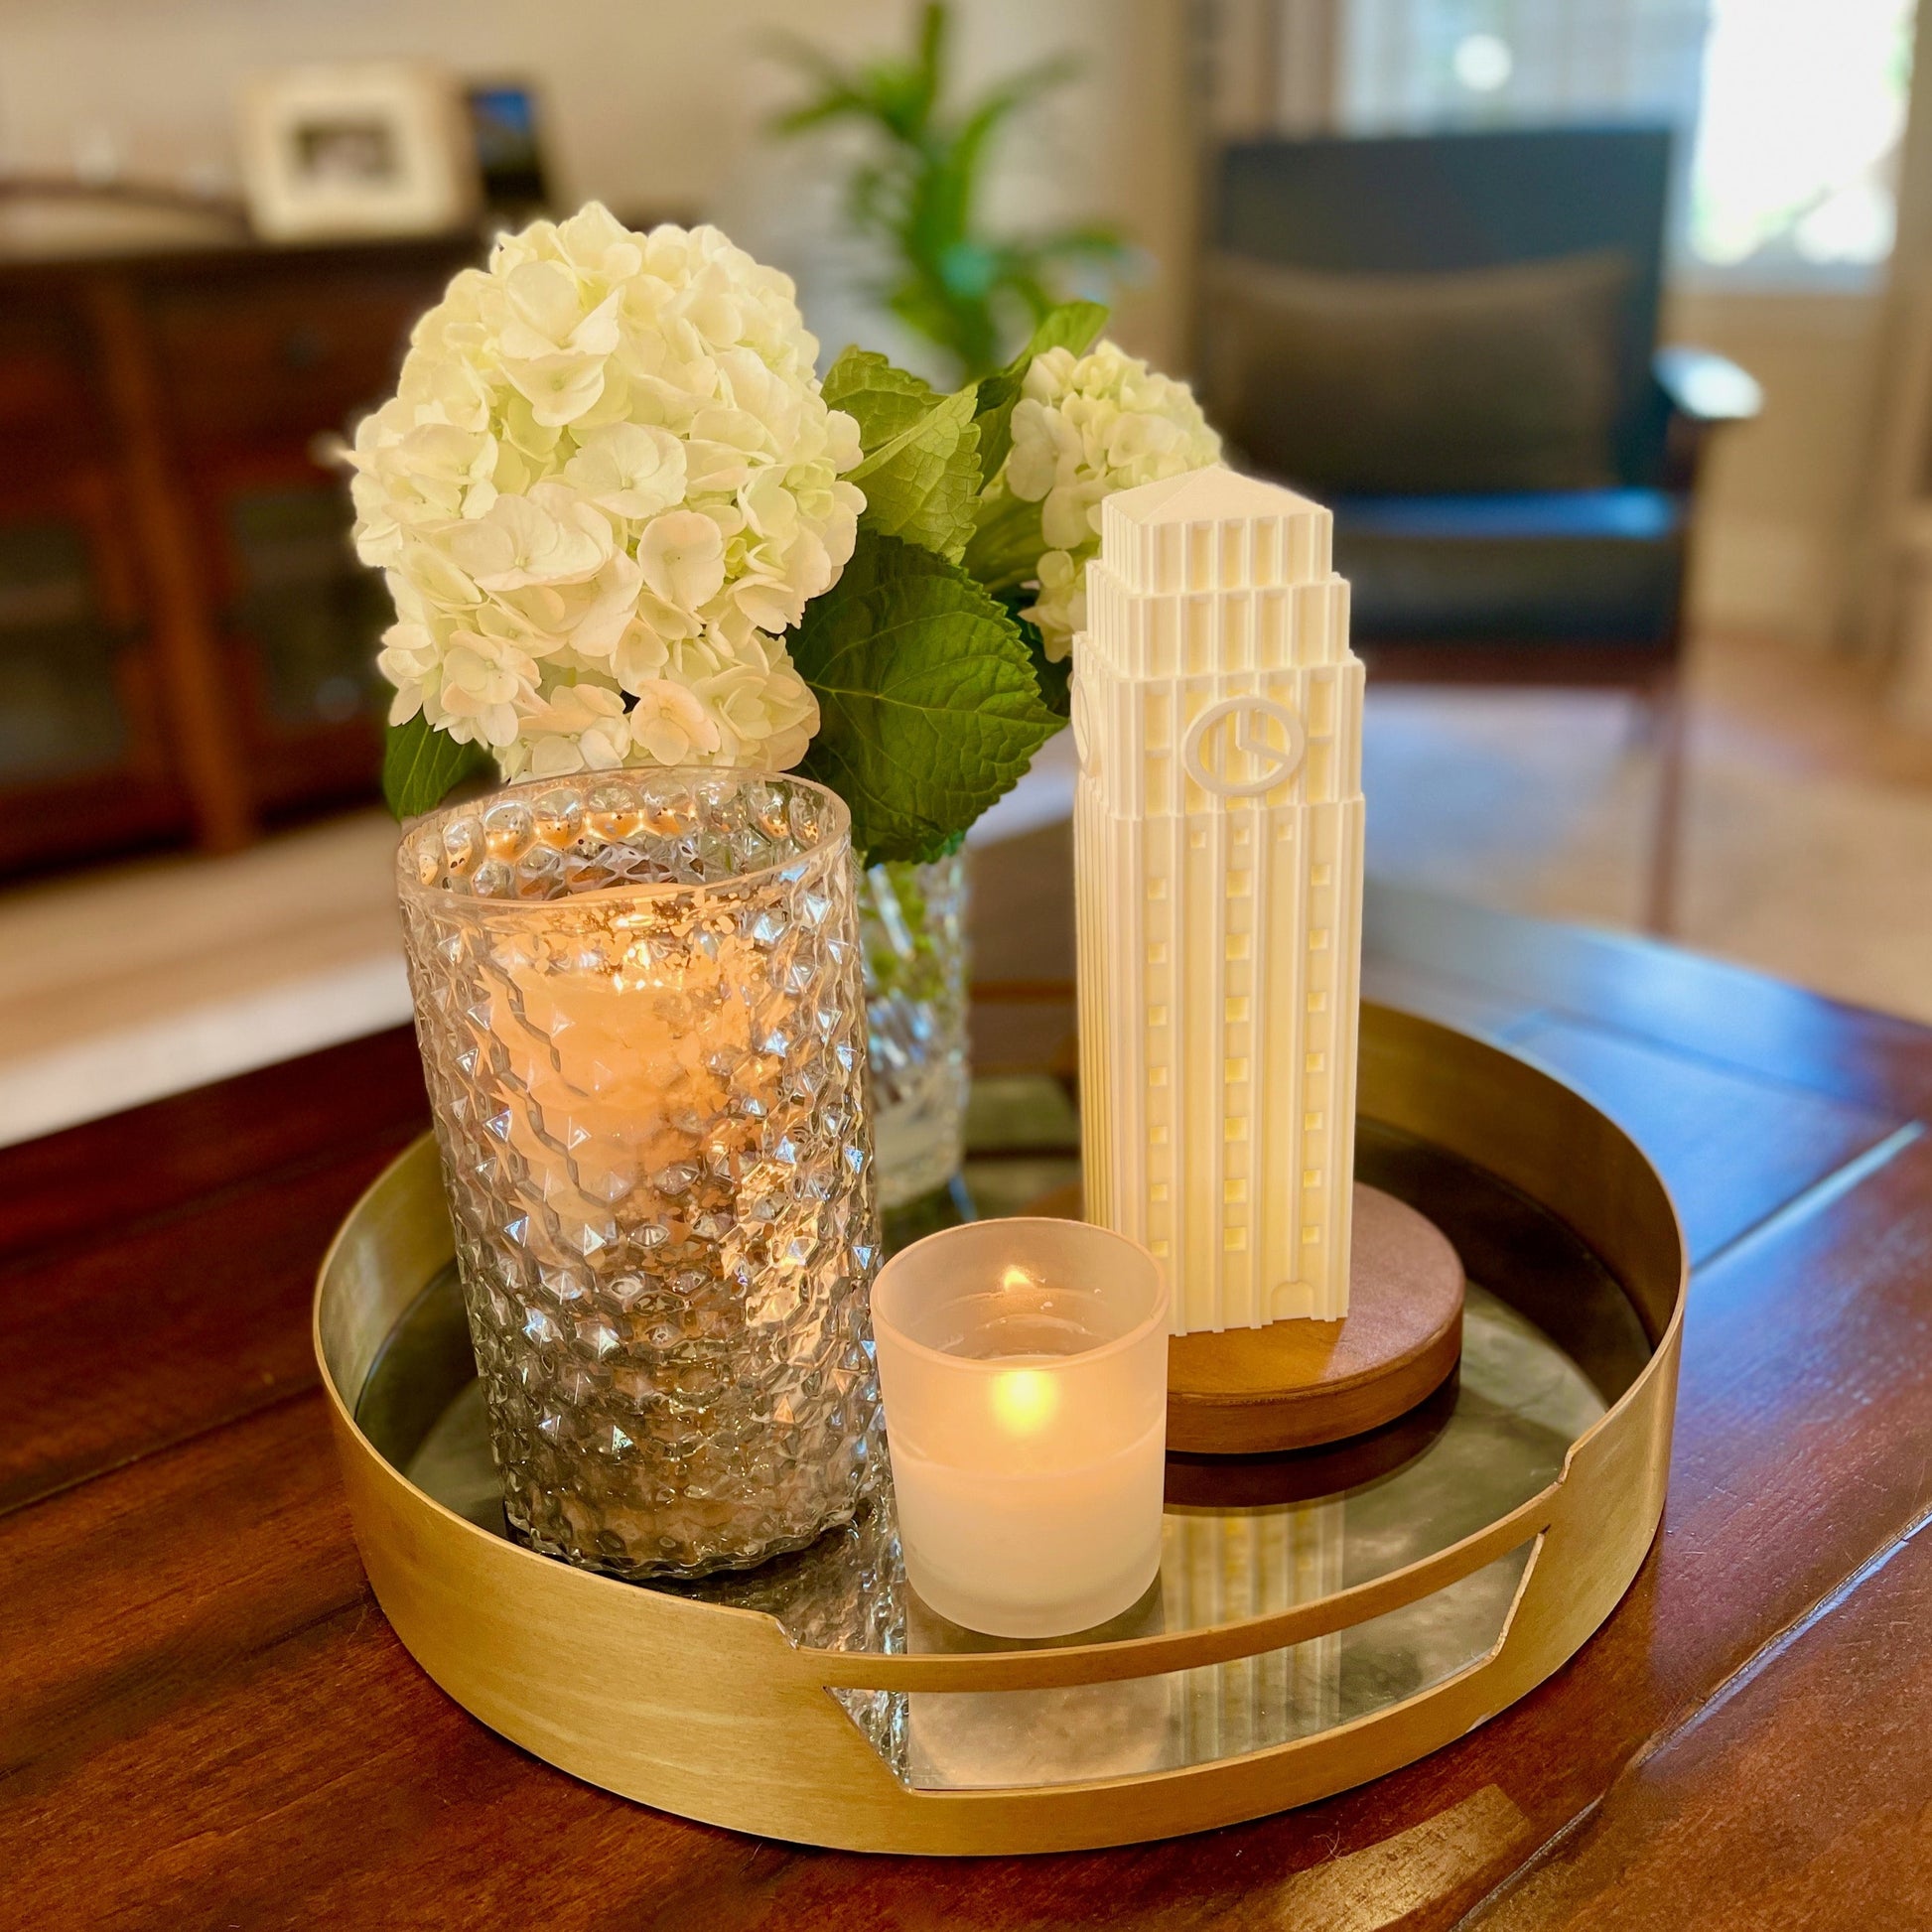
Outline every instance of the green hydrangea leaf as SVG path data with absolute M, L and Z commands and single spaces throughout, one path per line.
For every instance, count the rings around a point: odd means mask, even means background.
M 387 727 L 382 775 L 384 797 L 393 815 L 401 822 L 433 809 L 462 780 L 494 768 L 494 761 L 486 746 L 457 743 L 442 731 L 433 729 L 420 711 L 403 725 Z
M 1077 357 L 1086 353 L 1099 338 L 1109 319 L 1110 311 L 1105 305 L 1088 301 L 1075 301 L 1056 306 L 1042 318 L 1022 354 L 1023 369 L 1036 355 L 1052 347 L 1064 347 Z
M 1062 721 L 1042 702 L 1026 643 L 1009 614 L 961 569 L 920 546 L 862 529 L 855 553 L 835 586 L 812 602 L 788 641 L 793 661 L 818 698 L 822 722 L 801 769 L 839 793 L 852 809 L 854 846 L 867 863 L 941 857 L 988 807 L 1012 787 Z
M 1013 408 L 1023 391 L 1024 379 L 1035 355 L 1054 346 L 1068 347 L 1076 356 L 1084 353 L 1098 338 L 1110 315 L 1104 305 L 1073 301 L 1050 310 L 1039 322 L 1028 344 L 1008 365 L 985 377 L 977 384 L 976 417 L 981 429 L 980 455 L 983 475 L 990 481 L 998 476 L 1011 447 L 1010 422 Z
M 896 536 L 956 562 L 973 532 L 981 479 L 974 389 L 938 398 L 869 452 L 849 477 L 865 493 L 868 502 L 861 526 L 883 536 Z
M 915 425 L 940 400 L 937 392 L 924 380 L 892 364 L 885 355 L 849 345 L 834 362 L 821 385 L 825 404 L 853 416 L 859 427 L 862 448 L 869 456 Z

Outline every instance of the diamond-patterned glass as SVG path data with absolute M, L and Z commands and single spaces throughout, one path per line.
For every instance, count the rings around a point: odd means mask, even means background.
M 423 819 L 404 836 L 398 864 L 412 990 L 457 1240 L 458 1257 L 509 1525 L 528 1546 L 616 1576 L 688 1575 L 755 1564 L 852 1517 L 878 1444 L 866 1306 L 877 1250 L 866 1063 L 866 1015 L 847 810 L 830 792 L 790 776 L 670 770 L 530 782 Z

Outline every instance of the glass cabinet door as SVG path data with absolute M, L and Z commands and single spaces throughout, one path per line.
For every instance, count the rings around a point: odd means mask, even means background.
M 226 533 L 238 582 L 228 621 L 252 653 L 267 731 L 278 738 L 367 718 L 379 722 L 387 709 L 387 688 L 374 667 L 380 636 L 393 616 L 381 577 L 358 563 L 349 544 L 350 513 L 342 487 L 253 487 L 229 500 Z
M 70 523 L 39 522 L 0 525 L 0 788 L 102 773 L 122 763 L 128 753 L 130 730 L 117 669 L 127 634 L 101 611 L 84 535 Z

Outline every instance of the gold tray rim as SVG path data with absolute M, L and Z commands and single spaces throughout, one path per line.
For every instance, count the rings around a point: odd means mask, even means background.
M 1083 1849 L 1209 1829 L 1328 1795 L 1424 1755 L 1502 1710 L 1558 1669 L 1607 1616 L 1639 1569 L 1662 1515 L 1689 1267 L 1681 1226 L 1669 1189 L 1634 1141 L 1570 1084 L 1508 1049 L 1396 1009 L 1363 1004 L 1360 1111 L 1485 1167 L 1566 1220 L 1618 1277 L 1655 1339 L 1650 1359 L 1608 1411 L 1573 1445 L 1555 1482 L 1469 1537 L 1379 1579 L 1268 1615 L 1205 1628 L 1067 1648 L 929 1656 L 832 1651 L 793 1644 L 770 1615 L 648 1590 L 559 1564 L 478 1527 L 417 1490 L 361 1434 L 337 1372 L 357 1388 L 388 1321 L 353 1323 L 344 1301 L 399 1233 L 431 1270 L 452 1253 L 447 1217 L 420 1212 L 443 1197 L 433 1138 L 426 1134 L 389 1165 L 348 1212 L 320 1268 L 311 1330 L 365 1569 L 384 1614 L 424 1670 L 473 1715 L 540 1757 L 596 1785 L 711 1824 L 850 1850 L 985 1854 Z M 1529 1542 L 1533 1551 L 1494 1647 L 1455 1676 L 1350 1724 L 1242 1756 L 1115 1779 L 1012 1790 L 920 1791 L 901 1784 L 828 1694 L 831 1689 L 942 1692 L 1035 1689 L 1123 1680 L 1240 1659 L 1331 1633 L 1432 1593 Z M 639 1662 L 626 1687 L 612 1685 L 607 1659 L 629 1651 Z

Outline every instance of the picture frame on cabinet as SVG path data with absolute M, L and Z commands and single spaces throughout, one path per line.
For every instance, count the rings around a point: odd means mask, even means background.
M 239 106 L 239 143 L 243 178 L 252 225 L 264 240 L 279 241 L 436 233 L 458 229 L 477 215 L 481 201 L 480 173 L 463 95 L 453 76 L 429 64 L 396 62 L 297 68 L 260 75 L 244 86 Z

